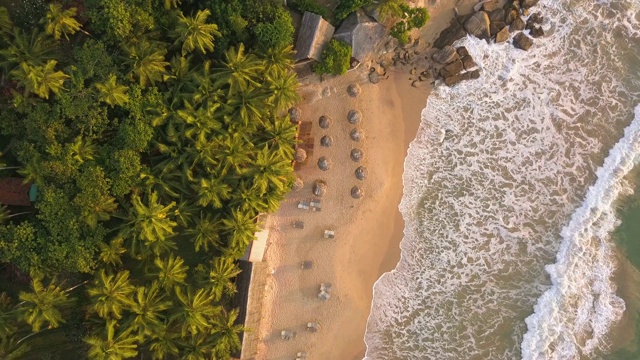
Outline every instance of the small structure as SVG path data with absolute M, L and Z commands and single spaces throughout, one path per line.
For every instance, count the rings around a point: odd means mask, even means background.
M 319 117 L 319 127 L 323 129 L 325 129 L 329 128 L 331 123 L 331 119 L 329 116 L 323 115 Z
M 304 223 L 305 222 L 298 220 L 292 222 L 292 227 L 298 229 L 304 229 Z
M 308 322 L 307 325 L 307 330 L 310 332 L 317 332 L 319 328 L 319 324 L 316 322 Z
M 321 211 L 322 209 L 321 205 L 321 201 L 319 199 L 315 199 L 310 201 L 310 207 L 312 211 Z
M 320 140 L 320 145 L 324 147 L 329 147 L 332 145 L 333 141 L 332 137 L 328 135 L 324 135 Z
M 284 340 L 291 340 L 294 338 L 295 338 L 296 333 L 292 331 L 288 330 L 285 330 L 281 331 L 281 339 Z
M 364 192 L 360 187 L 356 186 L 354 186 L 351 190 L 351 194 L 352 198 L 357 199 L 359 199 L 363 197 L 364 196 Z
M 335 29 L 331 24 L 322 18 L 322 16 L 306 11 L 303 16 L 301 25 L 295 47 L 296 52 L 295 59 L 296 62 L 312 60 L 320 61 L 322 52 L 333 36 Z
M 352 124 L 357 124 L 361 122 L 362 116 L 361 112 L 358 110 L 350 110 L 347 115 L 347 120 Z
M 294 159 L 295 161 L 299 163 L 303 163 L 307 158 L 307 155 L 305 150 L 299 147 L 295 150 Z
M 364 157 L 364 152 L 363 150 L 358 148 L 354 148 L 353 150 L 352 148 L 350 155 L 351 159 L 355 162 L 360 162 Z
M 35 200 L 37 192 L 37 186 L 34 184 L 24 184 L 22 178 L 0 178 L 0 205 L 17 206 L 31 206 L 31 202 Z
M 324 230 L 324 234 L 323 237 L 327 239 L 332 239 L 336 236 L 335 235 L 334 231 L 330 230 Z
M 386 32 L 384 27 L 366 14 L 362 9 L 358 9 L 357 11 L 348 16 L 334 34 L 334 38 L 348 43 L 352 48 L 352 57 L 361 63 L 366 59 L 369 54 L 372 54 L 375 49 L 376 45 L 380 43 Z
M 305 352 L 298 352 L 296 355 L 296 360 L 303 360 L 307 359 L 307 353 Z
M 311 269 L 313 266 L 313 262 L 309 260 L 306 260 L 301 262 L 301 269 L 306 270 Z
M 310 206 L 309 202 L 305 201 L 300 201 L 298 204 L 298 209 L 307 210 L 309 210 Z
M 316 180 L 312 188 L 312 191 L 315 196 L 321 197 L 325 195 L 327 191 L 328 187 L 325 181 L 323 180 Z
M 368 175 L 368 171 L 366 167 L 364 166 L 359 166 L 355 171 L 355 175 L 358 180 L 365 180 Z
M 267 214 L 258 214 L 258 223 L 264 225 L 261 225 L 256 233 L 254 233 L 254 240 L 250 242 L 246 250 L 244 256 L 240 259 L 250 262 L 254 263 L 263 261 L 265 250 L 266 250 L 267 242 L 270 232 L 269 228 L 265 226 Z
M 329 159 L 325 157 L 321 157 L 318 161 L 318 166 L 321 170 L 325 171 L 330 169 L 332 165 L 332 163 Z
M 358 128 L 354 128 L 350 133 L 350 138 L 354 141 L 358 142 L 362 140 L 364 137 L 364 132 L 362 129 Z

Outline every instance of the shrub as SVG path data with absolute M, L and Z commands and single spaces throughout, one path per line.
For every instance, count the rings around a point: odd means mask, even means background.
M 328 12 L 326 7 L 320 4 L 314 0 L 293 0 L 290 4 L 291 8 L 301 13 L 308 11 L 319 15 L 326 19 L 328 18 Z
M 352 50 L 348 44 L 344 42 L 332 39 L 321 55 L 321 61 L 314 69 L 315 72 L 321 75 L 327 73 L 337 75 L 343 75 L 349 69 Z
M 293 44 L 293 37 L 294 29 L 290 15 L 286 10 L 279 8 L 276 13 L 273 22 L 263 22 L 256 25 L 254 29 L 258 43 L 266 48 L 277 48 Z
M 340 22 L 347 18 L 349 15 L 361 7 L 372 3 L 372 0 L 340 0 L 340 1 L 335 10 L 334 15 L 336 21 Z
M 408 32 L 413 29 L 423 27 L 429 19 L 428 9 L 419 7 L 417 8 L 411 8 L 405 3 L 397 5 L 402 12 L 401 19 L 394 24 L 390 30 L 390 34 L 397 39 L 402 44 L 407 43 L 409 36 Z

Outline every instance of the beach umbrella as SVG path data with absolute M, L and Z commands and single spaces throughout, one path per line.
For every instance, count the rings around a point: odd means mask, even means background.
M 358 128 L 355 128 L 350 132 L 350 136 L 352 140 L 357 142 L 361 141 L 364 137 L 364 132 L 362 129 Z
M 294 155 L 294 159 L 296 162 L 300 162 L 300 163 L 305 161 L 307 157 L 306 151 L 305 150 L 301 148 L 297 148 Z
M 319 168 L 324 171 L 328 170 L 332 165 L 332 162 L 328 159 L 326 157 L 323 157 L 319 158 L 317 163 Z
M 304 185 L 304 183 L 302 179 L 298 177 L 297 176 L 293 185 L 292 188 L 293 191 L 297 191 L 301 189 Z
M 363 159 L 364 155 L 364 151 L 358 148 L 355 148 L 351 150 L 351 159 L 355 162 L 359 162 Z
M 347 89 L 347 93 L 352 97 L 356 97 L 361 93 L 361 89 L 359 85 L 357 84 L 350 84 Z
M 323 129 L 325 129 L 329 128 L 331 123 L 331 119 L 329 116 L 323 115 L 319 117 L 319 127 Z
M 358 180 L 363 180 L 367 178 L 368 172 L 367 168 L 364 166 L 359 166 L 355 171 L 355 175 Z
M 361 121 L 362 115 L 360 111 L 356 110 L 350 110 L 348 113 L 347 117 L 348 121 L 352 124 L 357 124 Z
M 300 109 L 296 107 L 291 107 L 288 111 L 290 117 L 290 121 L 294 122 L 298 122 L 301 120 L 301 116 L 302 114 Z
M 331 136 L 326 135 L 322 137 L 320 141 L 320 145 L 326 147 L 330 147 L 332 144 L 333 140 Z
M 326 192 L 328 188 L 328 187 L 325 181 L 321 180 L 316 180 L 312 188 L 312 191 L 315 196 L 322 197 Z
M 363 197 L 364 196 L 364 192 L 360 187 L 356 186 L 354 186 L 351 190 L 351 194 L 352 198 L 357 199 L 359 199 Z

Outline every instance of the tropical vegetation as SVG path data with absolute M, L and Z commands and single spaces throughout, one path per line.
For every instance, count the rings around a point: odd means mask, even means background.
M 292 69 L 292 28 L 290 15 L 276 0 L 169 0 L 161 1 L 115 0 L 53 1 L 27 0 L 13 8 L 0 10 L 0 178 L 18 178 L 37 187 L 37 198 L 30 207 L 0 204 L 0 359 L 55 358 L 124 359 L 136 357 L 158 359 L 226 359 L 239 350 L 242 326 L 238 324 L 239 312 L 234 306 L 235 278 L 240 274 L 239 261 L 259 228 L 259 214 L 275 211 L 293 183 L 292 162 L 296 130 L 285 111 L 297 101 L 297 79 Z
M 345 74 L 350 67 L 352 51 L 351 46 L 341 40 L 332 39 L 323 51 L 321 55 L 321 61 L 314 67 L 314 71 L 320 75 L 325 74 L 341 75 Z

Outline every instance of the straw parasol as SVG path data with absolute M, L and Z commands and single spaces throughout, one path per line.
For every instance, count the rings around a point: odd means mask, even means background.
M 361 121 L 362 117 L 362 115 L 360 111 L 356 110 L 350 110 L 348 113 L 347 117 L 348 121 L 352 124 L 357 124 Z
M 320 197 L 322 197 L 326 192 L 328 188 L 328 187 L 325 181 L 321 180 L 316 180 L 312 188 L 313 195 Z
M 365 180 L 368 175 L 368 171 L 366 167 L 364 166 L 359 166 L 355 171 L 355 175 L 358 180 Z
M 359 162 L 363 159 L 364 155 L 364 151 L 358 148 L 355 148 L 351 150 L 351 159 L 355 162 Z
M 350 132 L 350 136 L 352 140 L 357 142 L 361 141 L 364 137 L 364 132 L 362 129 L 358 128 L 355 128 Z
M 326 135 L 322 137 L 320 141 L 320 145 L 326 147 L 330 147 L 332 144 L 333 140 L 331 136 Z
M 294 160 L 297 162 L 301 163 L 305 161 L 307 157 L 306 151 L 305 150 L 301 148 L 297 148 L 294 155 Z
M 352 97 L 356 97 L 361 93 L 361 89 L 359 85 L 357 84 L 350 84 L 347 89 L 347 93 Z
M 298 177 L 297 176 L 292 187 L 292 190 L 297 191 L 301 189 L 304 185 L 304 183 L 302 179 Z
M 288 111 L 290 119 L 290 121 L 295 122 L 296 122 L 300 121 L 301 117 L 302 114 L 300 109 L 296 107 L 291 107 Z
M 324 171 L 328 170 L 332 166 L 332 162 L 328 159 L 326 157 L 323 157 L 319 158 L 317 163 L 319 168 Z
M 331 119 L 329 116 L 323 115 L 319 117 L 319 127 L 323 129 L 325 129 L 329 128 L 331 123 Z
M 360 187 L 356 186 L 354 186 L 351 190 L 351 194 L 352 198 L 357 199 L 359 199 L 363 197 L 364 196 L 364 192 Z

